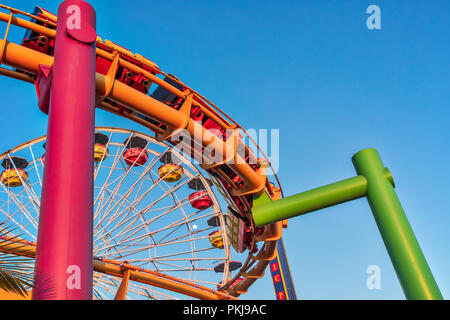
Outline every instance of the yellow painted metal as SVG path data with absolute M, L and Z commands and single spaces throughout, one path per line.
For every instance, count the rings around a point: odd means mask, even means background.
M 22 181 L 25 182 L 28 178 L 28 174 L 25 170 L 21 169 L 8 169 L 4 170 L 0 178 L 1 183 L 2 183 L 8 187 L 18 187 L 23 185 Z
M 98 163 L 99 162 L 103 161 L 107 158 L 109 154 L 109 150 L 107 149 L 105 145 L 99 144 L 95 144 L 94 151 L 94 162 Z
M 161 179 L 167 182 L 176 182 L 180 180 L 183 176 L 183 169 L 180 165 L 172 164 L 165 164 L 159 168 L 158 172 Z
M 212 246 L 216 248 L 223 249 L 224 247 L 224 243 L 221 231 L 216 231 L 209 236 L 209 240 Z

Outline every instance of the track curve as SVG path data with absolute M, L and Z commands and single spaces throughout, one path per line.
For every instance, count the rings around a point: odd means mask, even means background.
M 222 187 L 224 195 L 237 213 L 245 221 L 247 232 L 251 239 L 245 248 L 249 254 L 240 271 L 218 291 L 227 293 L 225 295 L 202 297 L 208 299 L 226 299 L 228 295 L 235 297 L 247 292 L 248 288 L 258 279 L 262 277 L 268 264 L 276 255 L 276 242 L 282 235 L 282 222 L 257 229 L 253 223 L 252 212 L 253 197 L 265 193 L 272 198 L 282 197 L 282 189 L 268 159 L 240 125 L 204 97 L 175 77 L 164 72 L 152 61 L 108 41 L 97 37 L 97 57 L 106 61 L 107 68 L 96 72 L 97 107 L 138 123 L 154 132 L 156 140 L 168 142 L 182 149 L 189 157 L 202 163 L 201 167 L 207 171 Z M 20 10 L 0 5 L 7 12 L 0 12 L 0 21 L 6 22 L 6 31 L 4 39 L 0 40 L 0 62 L 11 68 L 0 68 L 0 75 L 35 84 L 39 90 L 38 76 L 43 66 L 53 66 L 53 59 L 51 52 L 41 52 L 7 40 L 10 26 L 17 26 L 44 37 L 49 41 L 55 38 L 56 17 L 44 10 L 46 17 L 29 14 Z M 117 72 L 120 68 L 141 76 L 146 80 L 173 95 L 177 100 L 177 105 L 171 105 L 153 97 L 146 92 L 118 78 Z M 195 141 L 202 141 L 200 146 L 185 143 L 181 138 L 175 138 L 182 130 L 187 131 Z M 267 177 L 267 170 L 271 171 L 277 182 L 278 187 L 273 187 Z M 263 158 L 258 159 L 252 150 L 258 149 Z M 245 279 L 234 286 L 230 286 L 241 276 Z M 242 136 L 247 136 L 252 145 L 247 145 Z M 257 241 L 262 243 L 261 250 L 257 250 Z M 29 21 L 19 17 L 24 16 L 34 20 Z M 216 151 L 212 157 L 208 150 Z M 200 148 L 200 154 L 196 151 L 195 147 Z

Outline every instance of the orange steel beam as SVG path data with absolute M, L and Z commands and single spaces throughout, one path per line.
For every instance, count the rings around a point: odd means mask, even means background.
M 13 17 L 11 23 L 12 24 L 17 26 L 20 27 L 31 30 L 49 37 L 53 37 L 53 39 L 56 35 L 56 31 L 34 23 L 17 17 Z M 9 20 L 9 14 L 3 13 L 5 12 L 0 12 L 0 21 L 3 21 L 8 22 Z
M 115 296 L 114 300 L 126 300 L 126 297 L 128 289 L 128 285 L 130 278 L 130 272 L 132 272 L 128 269 L 124 270 L 122 276 L 122 281 L 119 287 Z
M 234 154 L 235 150 L 230 150 L 227 143 L 216 137 L 198 123 L 194 121 L 189 121 L 186 128 L 192 137 L 201 141 L 205 147 L 209 147 L 216 152 L 216 159 L 226 159 L 227 155 L 232 154 L 234 160 L 230 163 L 226 164 L 246 182 L 241 189 L 235 189 L 231 192 L 233 196 L 237 196 L 262 192 L 266 184 L 266 176 L 257 173 L 243 160 L 239 154 Z M 182 128 L 184 124 L 184 114 L 181 112 L 153 98 L 116 80 L 108 97 L 109 99 L 126 106 L 135 111 L 143 114 L 170 127 L 177 128 Z M 7 65 L 31 73 L 38 74 L 38 69 L 40 64 L 53 66 L 53 57 L 44 54 L 11 42 L 4 40 L 0 40 L 0 45 L 4 50 L 2 62 Z M 97 93 L 102 96 L 106 95 L 107 91 L 105 75 L 97 73 L 96 77 Z M 209 136 L 209 140 L 204 138 Z
M 16 68 L 36 74 L 39 64 L 53 65 L 53 58 L 49 56 L 0 39 L 0 49 L 4 58 L 2 62 Z M 231 124 L 220 116 L 211 103 L 189 87 L 187 92 L 183 92 L 151 73 L 125 60 L 119 58 L 118 64 L 135 72 L 144 74 L 149 80 L 163 87 L 181 98 L 186 99 L 187 95 L 192 92 L 207 105 L 211 105 L 212 107 L 206 106 L 194 100 L 193 105 L 201 108 L 202 112 L 225 129 L 242 128 L 234 122 Z M 258 174 L 236 154 L 233 158 L 235 166 L 228 164 L 230 168 L 246 182 L 244 188 L 238 190 L 235 185 L 231 192 L 234 197 L 249 194 L 262 192 L 268 184 L 267 176 Z M 152 113 L 146 113 L 142 105 L 136 106 L 127 99 L 122 99 L 134 89 L 113 80 L 113 87 L 117 85 L 123 88 L 118 88 L 115 92 L 119 97 L 110 94 L 109 99 L 125 105 L 152 118 Z M 140 123 L 156 133 L 162 133 L 162 129 L 138 117 L 132 113 L 122 111 L 105 102 L 101 102 L 98 107 Z M 38 32 L 49 37 L 55 37 L 55 31 L 13 16 L 11 20 L 11 24 Z M 248 281 L 242 281 L 237 288 L 247 288 L 256 280 L 245 276 L 259 269 L 262 275 L 267 265 L 266 261 L 260 261 L 253 257 L 259 263 L 247 274 L 244 269 L 240 271 Z M 209 134 L 212 139 L 206 141 L 205 146 L 212 146 L 217 151 L 221 152 L 223 157 L 227 159 L 227 144 Z M 16 72 L 0 68 L 0 74 L 32 83 L 32 77 L 23 76 Z M 189 133 L 202 132 L 194 136 L 199 139 L 209 131 L 195 125 L 192 120 L 188 122 Z M 96 90 L 101 94 L 106 91 L 104 76 L 97 74 L 97 85 L 101 88 Z M 98 48 L 96 54 L 112 61 L 115 55 Z M 164 106 L 166 111 L 170 110 L 178 112 L 177 119 L 181 121 L 179 113 L 181 113 L 155 100 L 156 104 L 151 105 L 157 108 Z M 131 57 L 151 67 L 157 66 L 149 63 L 138 54 Z M 9 22 L 10 15 L 0 12 L 0 21 Z M 113 49 L 113 45 L 102 41 L 99 36 L 96 41 Z M 6 7 L 14 13 L 23 13 L 18 10 Z M 272 239 L 266 239 L 266 248 L 273 247 L 268 245 Z M 173 78 L 158 69 L 157 72 L 166 76 Z M 249 150 L 247 145 L 244 149 Z M 26 53 L 26 56 L 19 56 Z M 174 79 L 180 83 L 179 79 Z M 158 121 L 158 117 L 153 118 Z M 166 124 L 170 126 L 171 122 Z M 153 98 L 143 95 L 148 98 Z
M 187 94 L 179 90 L 173 86 L 149 72 L 140 68 L 125 60 L 119 58 L 119 65 L 127 68 L 132 71 L 144 74 L 148 79 L 170 91 L 181 98 L 186 99 Z M 11 21 L 12 24 L 32 30 L 41 33 L 50 37 L 55 37 L 57 31 L 46 28 L 34 23 L 15 17 L 13 17 Z M 211 108 L 206 107 L 200 103 L 194 100 L 192 105 L 195 107 L 197 106 L 201 108 L 202 112 L 217 123 L 224 129 L 236 128 L 217 114 L 218 113 Z M 256 181 L 250 181 L 250 185 L 248 185 L 241 190 L 232 192 L 233 196 L 243 195 L 257 192 L 260 192 L 264 187 L 259 180 L 256 185 L 252 185 L 251 183 Z M 114 59 L 114 55 L 101 49 L 97 48 L 97 54 L 111 61 Z M 0 20 L 9 21 L 10 15 L 0 12 Z M 245 180 L 246 177 L 241 175 L 239 170 L 233 170 Z M 204 101 L 205 101 L 201 95 L 197 94 L 195 95 Z M 133 58 L 140 60 L 139 57 L 133 56 Z M 109 45 L 105 42 L 102 42 L 103 45 Z M 245 146 L 246 150 L 249 150 L 247 146 Z M 101 42 L 100 37 L 97 41 Z M 20 12 L 17 9 L 15 12 Z
M 153 74 L 123 59 L 119 59 L 119 64 L 124 67 L 125 67 L 134 72 L 141 73 L 150 80 L 175 94 L 177 96 L 184 99 L 186 98 L 186 94 Z M 42 34 L 53 39 L 56 35 L 56 31 L 39 25 L 29 21 L 13 16 L 11 24 Z M 194 101 L 193 106 L 200 107 L 205 114 L 219 124 L 222 128 L 231 128 L 232 126 L 215 112 L 210 110 L 196 101 Z M 97 54 L 102 57 L 112 61 L 114 55 L 101 49 L 97 48 Z M 9 15 L 0 11 L 0 21 L 9 22 Z M 134 55 L 133 58 L 152 67 L 152 65 L 150 65 L 138 56 Z M 108 43 L 104 42 L 98 36 L 97 41 L 114 49 Z
M 182 120 L 178 111 L 150 97 L 119 82 L 114 82 L 109 98 L 119 103 L 124 104 L 137 111 L 152 117 L 161 122 L 161 118 L 175 126 L 181 124 Z M 3 62 L 13 67 L 33 73 L 38 73 L 39 64 L 53 65 L 53 57 L 46 55 L 13 43 L 0 40 L 0 48 L 3 44 L 4 49 Z M 235 172 L 241 176 L 246 182 L 251 181 L 251 183 L 246 185 L 246 192 L 253 193 L 263 189 L 266 183 L 266 178 L 258 174 L 247 164 L 242 159 L 238 159 L 239 162 L 235 161 L 234 168 Z M 197 138 L 200 138 L 208 132 L 197 122 L 190 121 L 187 129 L 192 133 L 197 133 Z M 106 93 L 105 76 L 100 74 L 96 74 L 97 90 L 100 94 Z M 214 149 L 218 151 L 222 150 L 222 154 L 226 155 L 226 144 L 222 141 L 213 137 L 208 143 L 217 143 Z M 246 288 L 255 281 L 250 278 L 248 282 L 244 281 L 239 284 L 238 288 Z M 267 264 L 261 261 L 259 269 L 264 269 Z M 133 100 L 133 107 L 131 107 L 129 100 Z M 233 192 L 239 194 L 238 192 Z
M 117 261 L 105 259 L 100 260 L 97 258 L 93 261 L 94 271 L 114 276 L 120 278 L 129 277 L 130 280 L 154 286 L 203 300 L 236 300 L 236 298 L 224 292 L 214 290 L 187 280 L 166 275 L 153 271 L 141 268 L 125 263 Z M 6 253 L 31 258 L 35 258 L 36 248 L 34 243 L 12 238 L 0 239 L 0 251 Z
M 16 71 L 3 68 L 0 67 L 0 75 L 1 75 L 13 78 L 19 80 L 31 83 L 35 84 L 34 83 L 34 79 L 32 76 L 22 73 Z

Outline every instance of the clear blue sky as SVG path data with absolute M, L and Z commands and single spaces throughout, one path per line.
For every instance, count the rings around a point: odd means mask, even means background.
M 99 35 L 152 59 L 166 71 L 174 74 L 213 101 L 246 128 L 280 129 L 280 180 L 287 195 L 353 176 L 352 155 L 363 148 L 373 147 L 378 149 L 386 166 L 390 168 L 396 182 L 396 190 L 445 298 L 450 298 L 450 221 L 449 196 L 450 192 L 449 141 L 450 29 L 448 23 L 449 1 L 418 1 L 265 1 L 198 1 L 102 1 L 93 2 L 97 11 Z M 304 299 L 404 299 L 403 295 L 367 203 L 363 199 L 290 220 L 284 239 L 298 295 Z M 1 78 L 3 111 L 0 121 L 3 134 L 0 145 L 2 151 L 45 133 L 46 117 L 38 111 L 33 86 Z M 269 273 L 257 282 L 245 297 L 251 299 L 273 299 L 274 295 Z M 36 4 L 55 12 L 59 1 L 3 0 L 6 4 L 31 12 Z M 366 25 L 366 9 L 371 3 L 381 7 L 381 30 L 367 30 Z M 137 125 L 99 111 L 96 124 L 140 129 Z M 378 265 L 381 269 L 381 290 L 367 290 L 366 285 L 368 265 Z M 22 35 L 13 33 L 17 40 Z

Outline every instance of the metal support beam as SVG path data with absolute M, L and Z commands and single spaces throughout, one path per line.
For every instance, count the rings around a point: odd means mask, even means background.
M 363 197 L 367 197 L 370 206 L 389 255 L 407 299 L 421 300 L 436 299 L 443 299 L 439 289 L 411 227 L 394 189 L 394 181 L 388 169 L 384 167 L 378 153 L 375 149 L 366 149 L 356 153 L 352 159 L 357 172 L 358 176 L 291 196 L 269 203 L 259 205 L 257 200 L 252 213 L 256 225 L 259 226 L 276 222 Z
M 256 225 L 260 226 L 291 218 L 300 215 L 315 211 L 356 199 L 364 197 L 367 189 L 367 179 L 363 176 L 357 176 L 352 178 L 337 182 L 331 184 L 307 191 L 272 202 L 254 206 L 252 211 L 254 220 Z M 383 172 L 384 176 L 392 185 L 394 184 L 392 176 L 387 168 Z M 264 195 L 255 197 L 256 200 Z
M 365 149 L 354 155 L 352 159 L 356 170 L 358 174 L 364 176 L 368 182 L 366 196 L 373 213 L 376 222 L 404 292 L 407 299 L 420 300 L 439 299 L 443 298 L 426 260 L 393 187 L 385 178 L 383 174 L 383 165 L 378 152 L 374 149 Z
M 47 142 L 37 243 L 35 270 L 35 285 L 32 296 L 36 300 L 92 300 L 93 274 L 93 213 L 94 131 L 95 101 L 96 15 L 94 10 L 87 2 L 80 0 L 66 0 L 59 7 L 52 81 L 51 86 L 51 103 L 49 111 Z
M 114 300 L 126 300 L 126 298 L 128 290 L 128 285 L 129 283 L 131 270 L 129 269 L 125 269 L 122 276 L 122 280 L 120 285 L 115 296 Z

